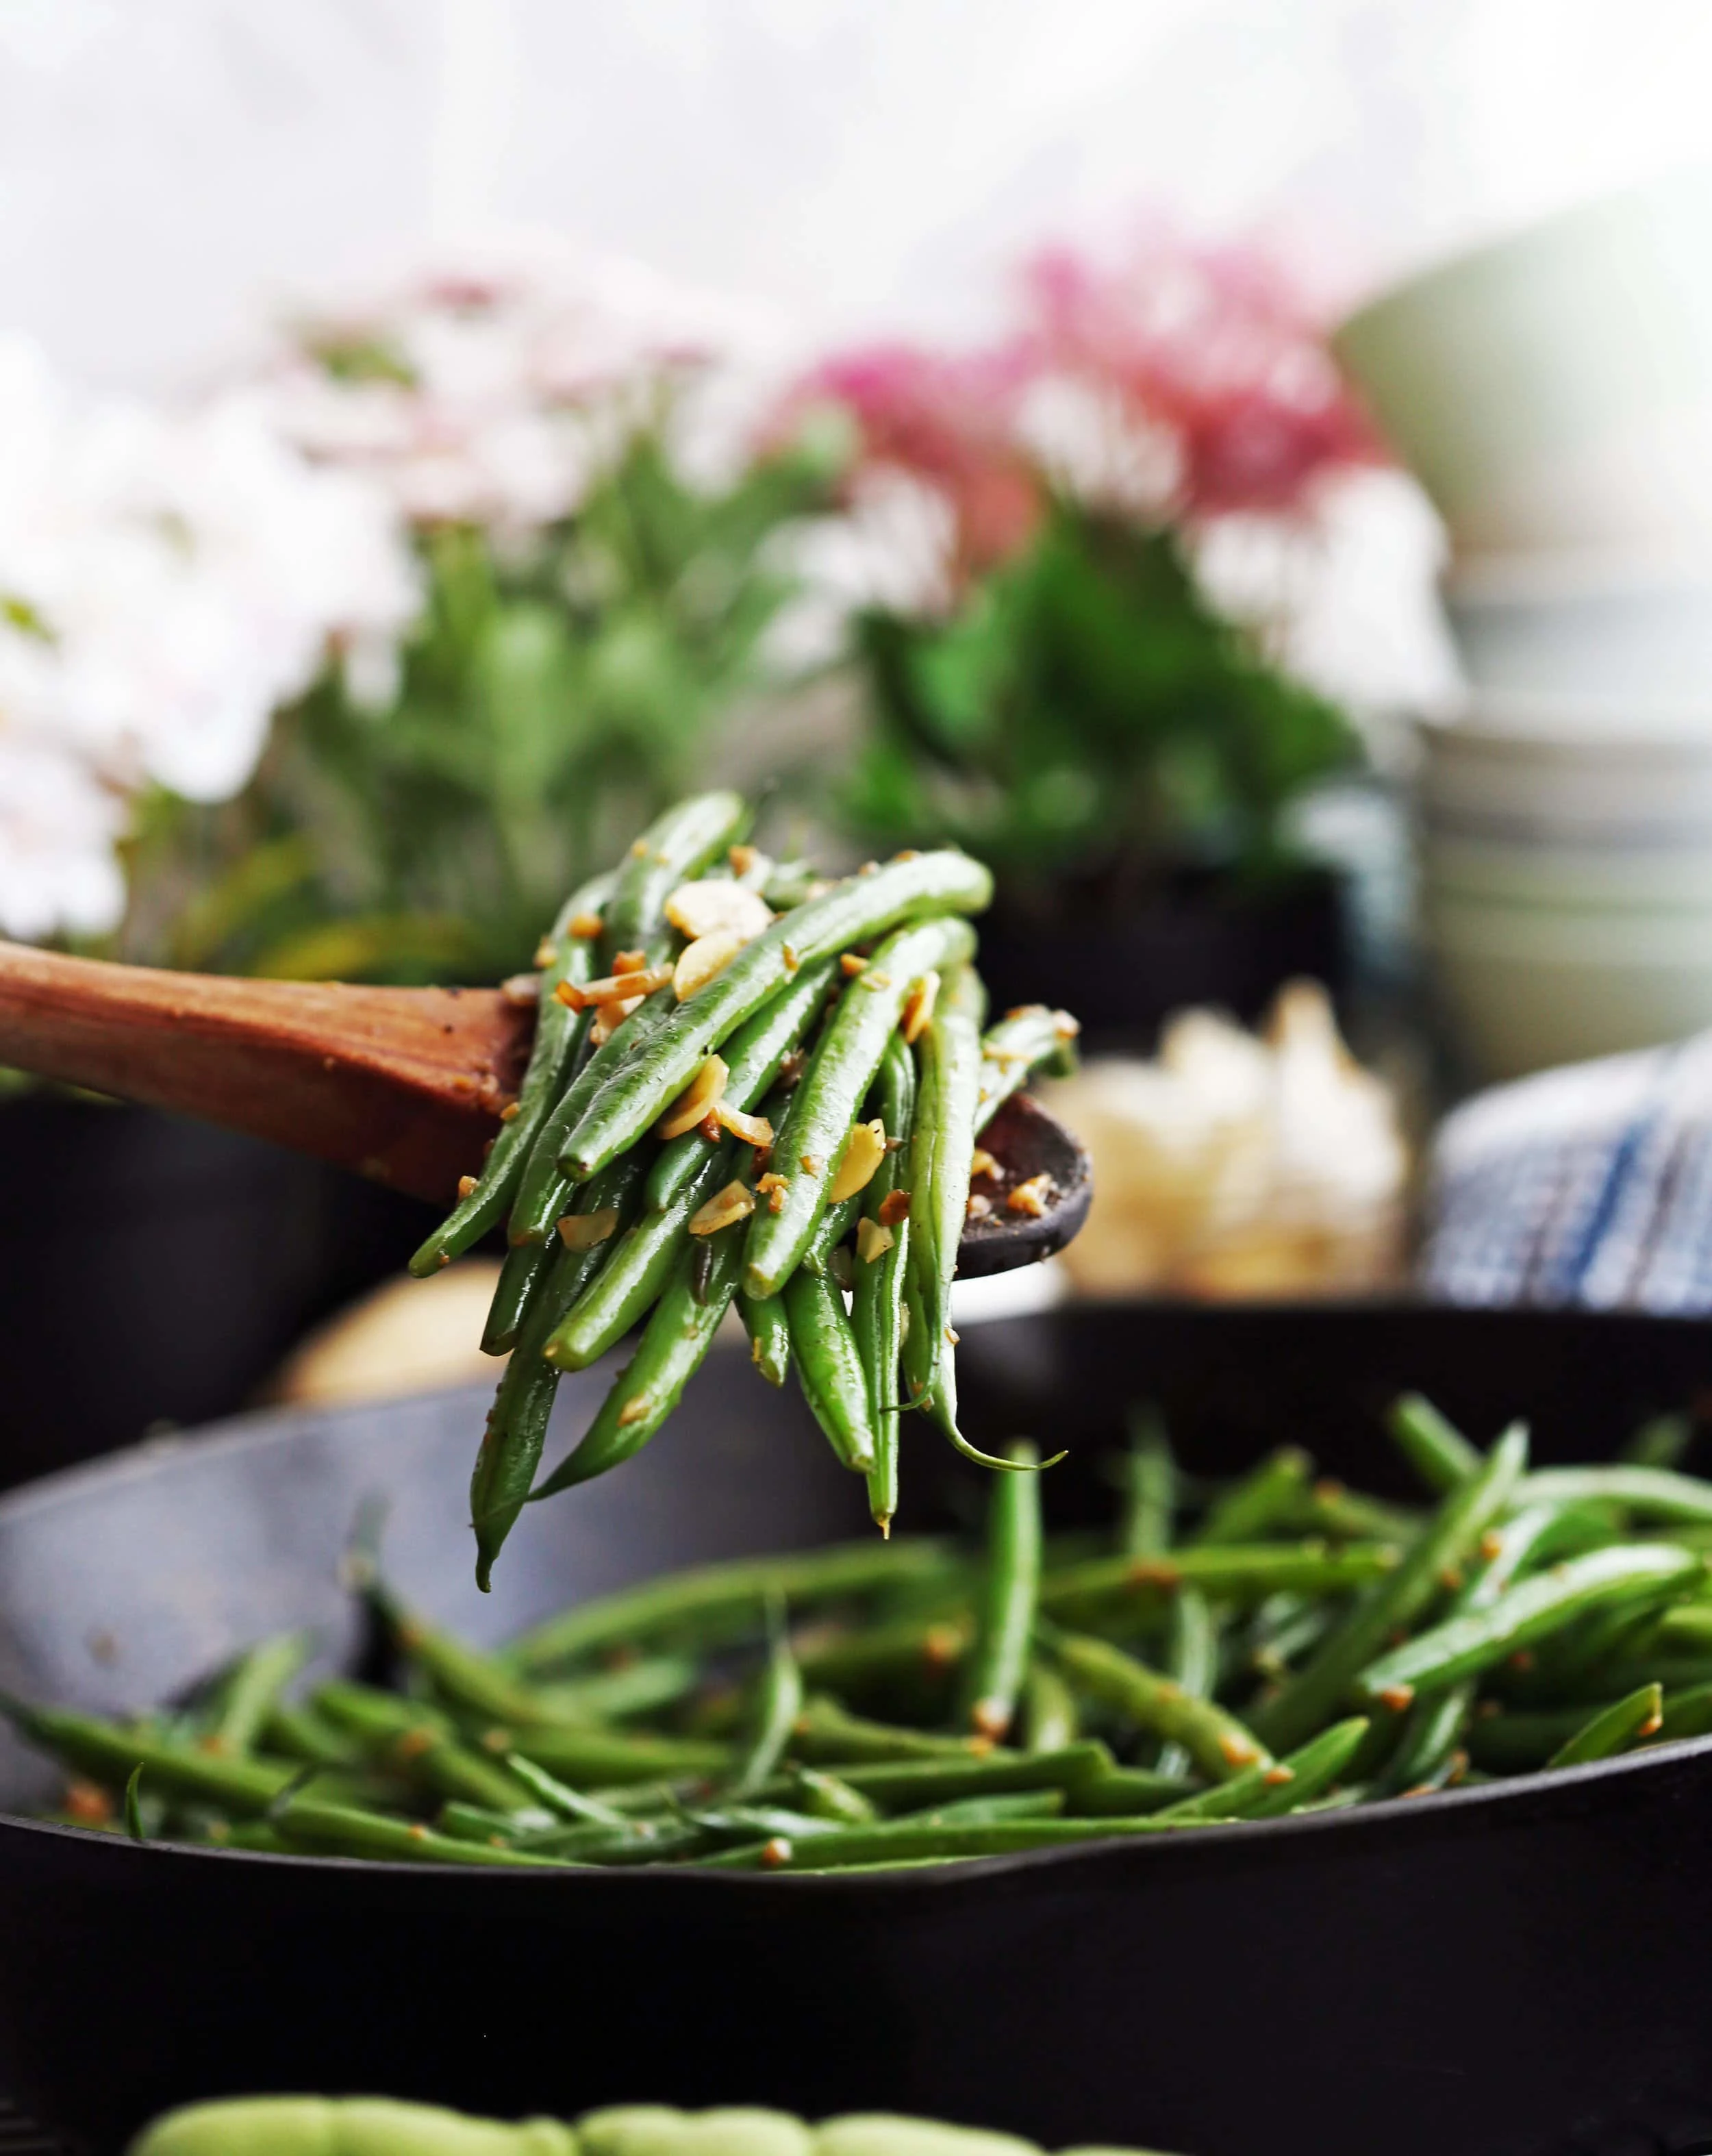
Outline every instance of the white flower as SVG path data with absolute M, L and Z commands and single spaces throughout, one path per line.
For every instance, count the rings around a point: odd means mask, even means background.
M 275 711 L 307 689 L 334 647 L 390 646 L 419 606 L 414 567 L 396 512 L 382 494 L 351 475 L 317 471 L 276 434 L 262 398 L 243 392 L 178 416 L 126 401 L 82 405 L 54 380 L 39 352 L 18 341 L 0 340 L 0 928 L 18 936 L 110 928 L 122 911 L 123 887 L 111 852 L 127 821 L 127 798 L 151 783 L 203 802 L 230 797 L 253 773 Z
M 735 475 L 771 387 L 766 377 L 785 346 L 782 331 L 751 310 L 674 283 L 642 267 L 536 237 L 467 249 L 361 304 L 306 318 L 264 378 L 280 430 L 315 459 L 377 478 L 412 522 L 472 521 L 509 537 L 527 536 L 574 512 L 593 472 L 639 418 L 660 418 L 679 467 L 691 480 L 710 485 Z

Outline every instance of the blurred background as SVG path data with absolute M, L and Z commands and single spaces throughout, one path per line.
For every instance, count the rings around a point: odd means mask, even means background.
M 1704 1312 L 1712 1286 L 1712 167 L 1702 163 L 1712 15 L 1684 0 L 1084 0 L 1048 16 L 1015 0 L 642 0 L 620 11 L 532 0 L 0 1 L 0 936 L 146 963 L 304 978 L 492 981 L 524 964 L 561 894 L 674 793 L 718 777 L 766 788 L 769 835 L 832 865 L 951 837 L 992 862 L 1000 889 L 982 953 L 998 1004 L 1043 997 L 1079 1013 L 1089 1056 L 1058 1104 L 1095 1150 L 1094 1221 L 1062 1260 L 968 1296 L 970 1322 L 1062 1295 L 1412 1296 Z M 269 1399 L 420 1389 L 468 1375 L 490 1260 L 406 1291 L 394 1277 L 423 1224 L 409 1203 L 224 1133 L 8 1078 L 0 1106 L 0 1480 Z

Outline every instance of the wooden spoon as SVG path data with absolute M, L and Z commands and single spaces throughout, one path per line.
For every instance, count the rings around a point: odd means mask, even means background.
M 474 1172 L 526 1061 L 535 1012 L 493 989 L 387 988 L 269 981 L 166 972 L 74 958 L 0 941 L 0 1065 L 190 1115 L 334 1163 L 421 1198 L 449 1204 L 460 1176 Z M 993 1210 L 964 1238 L 960 1270 L 981 1275 L 1011 1269 L 1059 1249 L 1083 1224 L 1091 1192 L 1088 1157 L 1073 1137 L 1033 1101 L 1017 1098 L 999 1111 L 985 1141 L 1004 1173 L 978 1188 L 994 1192 Z M 1053 1192 L 1039 1216 L 1007 1209 L 1007 1188 L 1045 1172 Z

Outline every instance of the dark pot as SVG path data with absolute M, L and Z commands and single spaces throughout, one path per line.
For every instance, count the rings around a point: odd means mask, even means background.
M 400 1267 L 432 1218 L 428 1209 L 320 1163 L 209 1126 L 148 1110 L 37 1092 L 0 1106 L 0 1486 L 133 1441 L 157 1424 L 195 1424 L 239 1409 L 307 1325 Z
M 1046 2144 L 1139 2144 L 1210 2156 L 1691 2156 L 1712 2146 L 1712 1738 L 1582 1768 L 1313 1817 L 999 1858 L 950 1870 L 812 1880 L 709 1871 L 520 1874 L 136 1845 L 119 1836 L 0 1818 L 0 2083 L 96 2156 L 111 2156 L 151 2110 L 193 2097 L 274 2088 L 385 2092 L 512 2116 L 624 2101 L 776 2103 L 807 2113 L 884 2107 L 1010 2128 Z M 300 1625 L 348 1667 L 362 1645 L 339 1559 L 364 1498 L 387 1498 L 386 1564 L 405 1597 L 480 1640 L 494 1640 L 560 1604 L 669 1567 L 862 1532 L 866 1507 L 791 1391 L 771 1392 L 720 1349 L 659 1438 L 626 1468 L 533 1512 L 509 1545 L 490 1597 L 471 1583 L 466 1476 L 485 1399 L 479 1390 L 256 1420 L 158 1457 L 109 1461 L 0 1502 L 0 1686 L 113 1712 L 163 1699 L 263 1632 Z M 1048 1486 L 1057 1518 L 1111 1512 L 1099 1472 L 1139 1392 L 1163 1398 L 1188 1466 L 1228 1471 L 1285 1439 L 1309 1441 L 1324 1472 L 1401 1491 L 1409 1484 L 1372 1411 L 1401 1385 L 1424 1386 L 1484 1441 L 1513 1413 L 1530 1418 L 1541 1463 L 1607 1452 L 1640 1414 L 1700 1396 L 1712 1378 L 1712 1332 L 1702 1323 L 1607 1314 L 1327 1307 L 1212 1312 L 1130 1303 L 969 1329 L 966 1394 L 984 1441 L 1027 1428 L 1074 1448 Z M 905 1444 L 909 1527 L 982 1502 L 985 1486 L 925 1431 Z M 0 1805 L 40 1802 L 55 1779 L 0 1736 Z M 551 1452 L 585 1428 L 607 1381 L 602 1369 L 566 1378 Z
M 1292 978 L 1310 977 L 1340 992 L 1348 970 L 1340 879 L 1330 870 L 1312 868 L 1274 887 L 1254 892 L 1212 875 L 1185 878 L 1131 909 L 1066 892 L 1064 909 L 1048 915 L 1002 896 L 981 924 L 980 964 L 995 1010 L 1031 1001 L 1068 1007 L 1081 1019 L 1087 1043 L 1151 1052 L 1162 1024 L 1176 1012 L 1193 1005 L 1213 1005 L 1252 1024 L 1262 1015 L 1279 987 Z

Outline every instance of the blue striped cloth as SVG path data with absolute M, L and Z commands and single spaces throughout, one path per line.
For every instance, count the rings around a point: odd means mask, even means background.
M 1668 1049 L 1627 1055 L 1557 1070 L 1478 1096 L 1445 1119 L 1435 1143 L 1420 1278 L 1429 1295 L 1463 1304 L 1632 1308 L 1671 1315 L 1712 1312 L 1712 1034 Z

